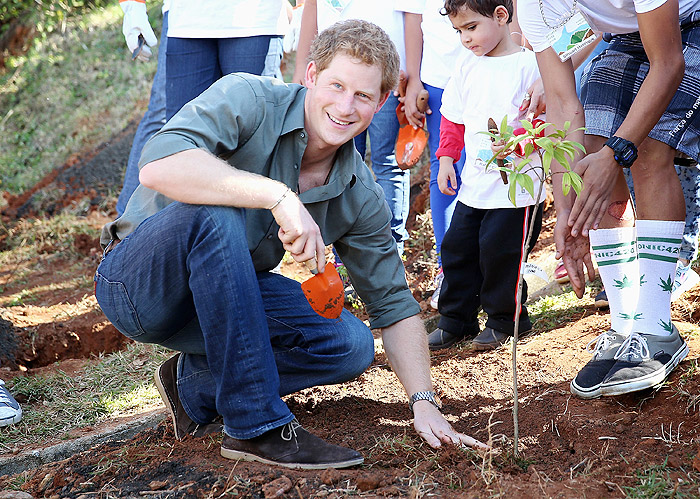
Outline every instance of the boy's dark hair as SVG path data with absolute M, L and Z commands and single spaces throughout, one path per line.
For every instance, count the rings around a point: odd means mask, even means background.
M 504 6 L 509 14 L 508 22 L 511 23 L 513 16 L 513 0 L 445 0 L 444 6 L 440 13 L 447 16 L 453 16 L 458 14 L 461 9 L 467 9 L 478 13 L 486 17 L 492 17 L 497 6 Z

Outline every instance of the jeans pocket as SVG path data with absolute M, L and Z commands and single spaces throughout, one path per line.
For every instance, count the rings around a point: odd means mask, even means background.
M 95 295 L 100 306 L 104 314 L 119 331 L 126 336 L 132 339 L 137 340 L 146 333 L 142 327 L 135 309 L 124 284 L 118 281 L 110 281 L 97 272 L 95 276 Z

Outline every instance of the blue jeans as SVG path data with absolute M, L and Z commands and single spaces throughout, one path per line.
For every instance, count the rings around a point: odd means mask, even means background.
M 234 438 L 249 439 L 289 422 L 294 417 L 280 396 L 316 385 L 340 383 L 358 377 L 373 360 L 373 339 L 370 329 L 345 309 L 337 320 L 324 319 L 312 311 L 298 282 L 273 273 L 255 271 L 246 240 L 245 211 L 234 208 L 173 203 L 148 219 L 104 257 L 95 275 L 96 298 L 107 318 L 127 337 L 143 343 L 155 343 L 183 352 L 178 369 L 178 392 L 187 414 L 198 424 L 208 423 L 218 415 L 223 417 L 226 433 Z
M 392 234 L 397 244 L 399 253 L 403 253 L 404 241 L 408 240 L 408 233 L 406 229 L 406 223 L 409 211 L 410 187 L 410 171 L 399 169 L 395 155 L 395 148 L 399 127 L 396 111 L 399 99 L 391 94 L 388 99 L 380 110 L 374 117 L 367 131 L 355 137 L 355 146 L 361 156 L 365 158 L 367 134 L 369 134 L 371 167 L 378 183 L 382 188 L 392 215 L 391 226 Z
M 442 267 L 441 249 L 444 236 L 448 230 L 457 201 L 457 195 L 452 196 L 444 194 L 439 190 L 437 179 L 439 171 L 439 161 L 435 154 L 439 146 L 441 114 L 440 109 L 443 89 L 424 84 L 424 88 L 429 92 L 428 104 L 433 113 L 426 115 L 426 125 L 428 132 L 428 144 L 430 151 L 430 206 L 438 261 L 438 265 Z M 465 160 L 465 154 L 463 150 L 459 160 L 454 164 L 458 185 L 456 191 L 461 184 L 461 173 Z
M 119 217 L 124 211 L 129 199 L 139 183 L 139 171 L 138 164 L 143 147 L 150 137 L 161 128 L 166 121 L 166 100 L 165 91 L 166 69 L 167 33 L 168 25 L 168 12 L 163 13 L 162 29 L 158 51 L 156 72 L 152 84 L 150 98 L 147 111 L 142 118 L 136 130 L 125 173 L 123 186 L 118 198 L 116 207 Z
M 203 38 L 169 38 L 168 43 L 166 79 L 166 114 L 168 120 L 188 102 L 198 96 L 222 76 L 236 72 L 242 72 L 259 75 L 263 72 L 272 36 L 261 35 L 251 37 L 211 39 Z

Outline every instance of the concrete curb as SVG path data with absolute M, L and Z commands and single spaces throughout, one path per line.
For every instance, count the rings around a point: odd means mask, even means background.
M 0 476 L 20 473 L 29 469 L 37 468 L 41 465 L 62 460 L 101 444 L 116 441 L 130 439 L 141 431 L 157 426 L 166 416 L 165 411 L 156 413 L 151 413 L 141 418 L 94 435 L 90 435 L 67 442 L 58 444 L 42 449 L 38 449 L 18 454 L 10 457 L 0 458 Z

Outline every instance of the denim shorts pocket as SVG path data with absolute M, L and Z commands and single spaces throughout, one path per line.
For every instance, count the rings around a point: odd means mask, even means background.
M 144 341 L 140 337 L 146 333 L 142 327 L 135 309 L 124 284 L 118 281 L 110 281 L 103 276 L 98 272 L 95 276 L 95 295 L 100 306 L 104 314 L 110 321 L 121 333 L 130 338 L 139 341 Z

